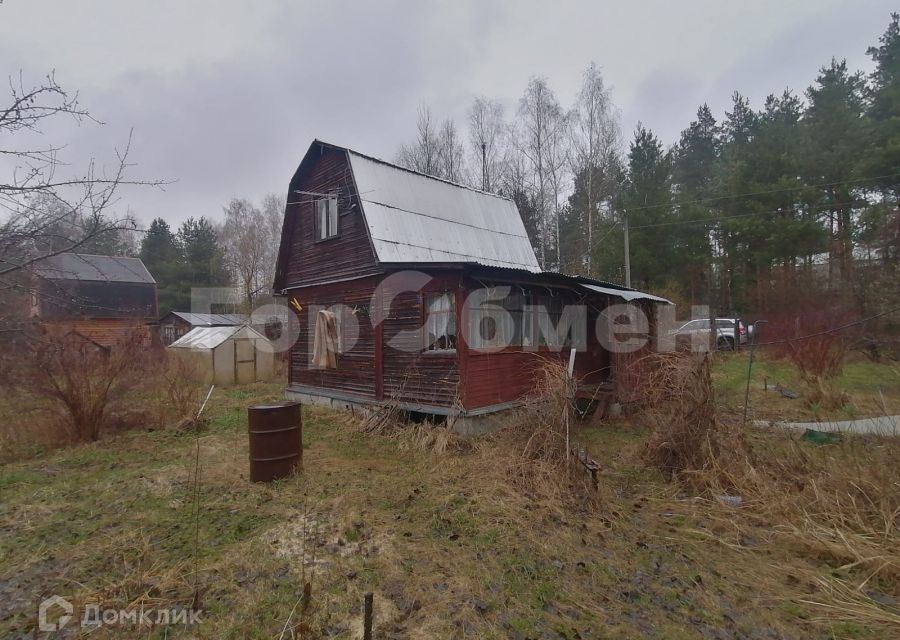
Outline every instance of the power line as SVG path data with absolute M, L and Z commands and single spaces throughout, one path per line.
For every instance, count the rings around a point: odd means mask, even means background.
M 700 218 L 688 220 L 676 220 L 650 224 L 630 227 L 632 230 L 643 229 L 684 224 L 703 223 L 714 223 L 723 220 L 761 215 L 774 214 L 784 214 L 803 213 L 792 207 L 791 209 L 780 209 L 751 212 L 711 218 Z M 810 206 L 808 210 L 815 210 L 846 206 L 857 204 L 857 202 L 845 202 L 841 203 L 831 203 Z
M 887 311 L 855 321 L 829 329 L 797 337 L 778 340 L 762 343 L 756 343 L 755 346 L 767 346 L 795 342 L 831 334 L 838 332 L 851 327 L 860 325 L 868 322 L 900 311 L 900 306 Z
M 692 204 L 759 195 L 763 195 L 831 186 L 836 186 L 844 184 L 852 184 L 862 182 L 874 181 L 889 178 L 900 177 L 900 173 L 895 173 L 879 176 L 873 176 L 841 181 L 830 182 L 815 184 L 806 184 L 793 187 L 735 194 L 715 196 L 710 196 L 689 201 L 681 201 L 649 205 L 642 205 L 628 208 L 629 211 L 634 211 L 665 207 L 677 207 Z

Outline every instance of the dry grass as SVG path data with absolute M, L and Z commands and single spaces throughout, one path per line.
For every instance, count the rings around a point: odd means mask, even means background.
M 872 593 L 900 599 L 900 447 L 896 438 L 872 436 L 847 436 L 838 444 L 822 446 L 805 443 L 786 433 L 751 438 L 733 418 L 720 416 L 710 379 L 708 355 L 696 360 L 688 356 L 659 355 L 646 391 L 652 397 L 644 417 L 656 426 L 647 448 L 647 460 L 692 493 L 714 500 L 725 493 L 738 496 L 749 518 L 724 518 L 723 525 L 749 536 L 763 520 L 770 529 L 772 542 L 829 567 L 829 576 L 810 575 L 823 586 L 816 602 L 823 620 L 848 619 L 877 628 L 891 627 L 899 612 L 867 595 Z M 724 544 L 735 543 L 712 536 Z
M 729 493 L 737 484 L 736 473 L 741 473 L 752 461 L 753 457 L 743 432 L 738 428 L 720 419 L 711 376 L 711 354 L 655 353 L 644 357 L 639 366 L 647 372 L 640 389 L 643 396 L 641 418 L 653 426 L 653 433 L 646 447 L 645 459 L 668 477 L 689 486 L 695 491 L 707 494 Z
M 190 477 L 198 437 L 202 464 L 199 575 L 204 621 L 199 630 L 155 629 L 157 637 L 193 636 L 238 638 L 359 637 L 363 593 L 375 592 L 376 637 L 724 637 L 890 638 L 896 612 L 877 598 L 895 594 L 890 571 L 875 560 L 895 557 L 896 529 L 886 528 L 897 491 L 889 467 L 894 454 L 878 439 L 819 446 L 766 432 L 753 432 L 747 437 L 757 457 L 746 470 L 732 469 L 745 505 L 737 510 L 718 503 L 711 488 L 696 498 L 694 480 L 670 482 L 643 461 L 652 432 L 640 416 L 588 429 L 571 422 L 569 436 L 602 463 L 600 502 L 583 503 L 585 473 L 577 465 L 570 475 L 560 460 L 562 415 L 552 401 L 530 403 L 505 430 L 486 438 L 462 440 L 433 424 L 393 425 L 375 437 L 362 430 L 363 419 L 316 408 L 304 408 L 304 474 L 269 486 L 247 482 L 246 405 L 277 397 L 278 385 L 216 391 L 210 406 L 211 429 L 198 435 L 165 431 L 118 434 L 107 440 L 0 467 L 4 497 L 0 513 L 0 636 L 26 630 L 39 594 L 56 592 L 109 606 L 186 606 L 194 594 L 194 541 Z M 865 493 L 848 493 L 850 476 L 833 476 L 855 458 L 860 465 L 851 472 Z M 120 629 L 100 629 L 90 637 L 122 637 Z M 303 584 L 312 582 L 312 603 L 304 611 Z M 537 437 L 536 427 L 558 433 Z M 881 480 L 867 467 L 880 466 Z

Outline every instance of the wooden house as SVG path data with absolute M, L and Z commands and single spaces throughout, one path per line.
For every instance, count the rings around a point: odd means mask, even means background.
M 61 325 L 102 346 L 111 346 L 137 332 L 144 340 L 150 341 L 158 318 L 157 283 L 139 258 L 105 256 L 71 253 L 62 253 L 39 261 L 33 271 L 34 278 L 31 315 L 39 323 L 47 325 Z
M 567 363 L 572 353 L 565 341 L 555 342 L 537 331 L 541 326 L 558 322 L 568 304 L 587 307 L 587 342 L 574 356 L 574 371 L 581 393 L 595 397 L 615 394 L 615 360 L 592 331 L 599 312 L 614 302 L 651 306 L 666 300 L 609 283 L 541 271 L 515 203 L 509 199 L 417 173 L 345 148 L 314 140 L 290 182 L 275 281 L 275 291 L 287 297 L 296 314 L 298 338 L 291 351 L 287 396 L 304 401 L 346 406 L 390 403 L 404 410 L 449 416 L 460 431 L 478 430 L 481 417 L 515 405 L 532 390 L 542 358 L 557 358 Z M 335 367 L 314 364 L 320 310 L 335 309 L 337 329 Z M 471 299 L 496 296 L 502 292 L 500 319 Z

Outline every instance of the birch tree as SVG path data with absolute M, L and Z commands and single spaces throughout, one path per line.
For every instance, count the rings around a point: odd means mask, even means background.
M 468 113 L 468 119 L 471 167 L 477 167 L 478 171 L 473 171 L 473 178 L 476 174 L 479 178 L 471 181 L 485 191 L 494 191 L 500 187 L 505 165 L 504 158 L 505 154 L 506 128 L 503 105 L 498 102 L 484 97 L 476 97 Z
M 593 232 L 600 202 L 595 201 L 595 193 L 612 196 L 617 168 L 621 134 L 617 116 L 599 68 L 592 62 L 583 75 L 582 86 L 578 94 L 576 104 L 570 116 L 571 159 L 573 173 L 586 179 L 586 233 L 587 239 L 586 264 L 588 276 L 593 275 L 592 255 L 593 251 Z
M 465 173 L 464 151 L 461 140 L 456 128 L 455 122 L 450 117 L 442 122 L 439 133 L 439 171 L 437 175 L 453 182 L 464 183 Z
M 559 138 L 564 135 L 565 118 L 561 106 L 544 77 L 532 77 L 520 101 L 518 112 L 518 131 L 516 137 L 518 149 L 528 160 L 533 174 L 537 209 L 540 220 L 540 260 L 542 268 L 546 268 L 550 232 L 548 224 L 551 210 L 549 195 L 553 193 L 558 195 L 560 183 L 560 162 L 562 143 Z M 558 207 L 553 205 L 552 212 L 557 213 Z M 558 217 L 555 226 L 558 230 Z
M 431 110 L 427 105 L 420 105 L 418 109 L 417 122 L 417 136 L 413 143 L 401 146 L 397 156 L 397 163 L 409 169 L 429 175 L 439 175 L 441 162 L 440 145 L 440 135 L 435 125 Z
M 248 312 L 252 309 L 255 297 L 265 288 L 270 288 L 272 283 L 265 282 L 267 257 L 271 252 L 265 228 L 265 220 L 261 211 L 248 200 L 233 198 L 224 209 L 225 218 L 221 231 L 221 236 L 225 249 L 226 263 L 242 291 Z
M 275 270 L 281 239 L 281 233 L 285 212 L 286 200 L 284 196 L 272 192 L 263 197 L 260 209 L 264 223 L 265 240 L 267 251 L 264 259 L 262 280 L 265 285 L 273 285 Z

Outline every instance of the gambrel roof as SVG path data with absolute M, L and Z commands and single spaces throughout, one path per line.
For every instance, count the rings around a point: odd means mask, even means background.
M 310 170 L 323 147 L 346 154 L 356 193 L 356 198 L 377 263 L 386 266 L 444 264 L 456 263 L 521 269 L 531 272 L 541 271 L 516 205 L 511 199 L 413 171 L 346 148 L 314 140 L 294 176 L 293 185 L 305 171 Z M 276 278 L 276 289 L 282 284 L 279 274 L 283 274 L 287 236 L 283 236 Z M 315 194 L 290 194 L 296 198 Z
M 518 268 L 538 272 L 540 268 L 517 207 L 511 199 L 415 172 L 347 149 L 350 164 L 377 259 L 382 263 L 471 263 L 489 266 Z

